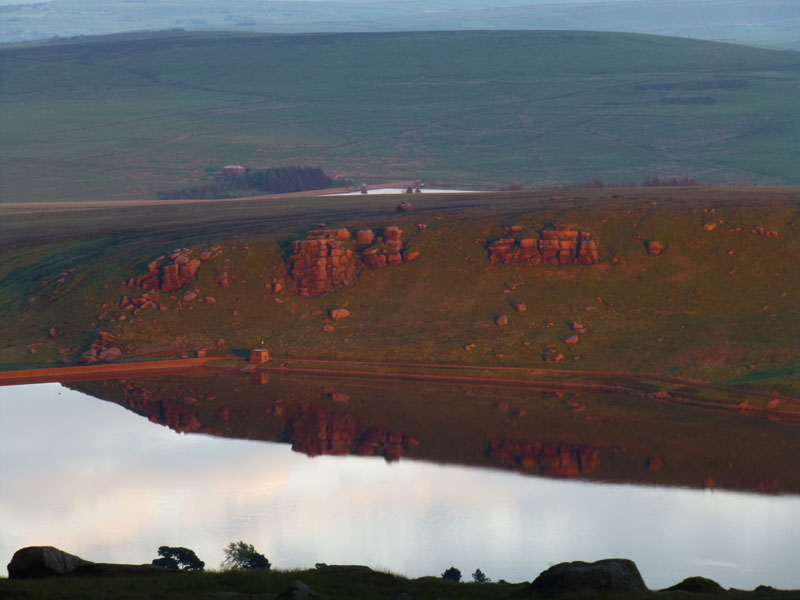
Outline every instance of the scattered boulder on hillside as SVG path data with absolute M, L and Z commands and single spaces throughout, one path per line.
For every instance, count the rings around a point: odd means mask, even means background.
M 571 322 L 569 327 L 573 330 L 572 331 L 579 335 L 581 335 L 585 333 L 586 332 L 586 328 L 584 324 L 577 322 Z
M 195 278 L 200 265 L 219 256 L 222 252 L 221 246 L 215 246 L 210 249 L 200 252 L 199 258 L 191 258 L 192 250 L 187 248 L 177 249 L 172 254 L 160 256 L 148 264 L 146 273 L 137 277 L 130 278 L 127 283 L 128 288 L 140 287 L 143 291 L 159 290 L 165 292 L 172 292 L 182 288 Z
M 763 226 L 759 226 L 751 229 L 751 234 L 758 235 L 762 237 L 771 238 L 778 237 L 780 232 L 773 230 L 768 230 Z
M 94 341 L 89 349 L 84 352 L 78 360 L 79 364 L 93 363 L 117 360 L 123 357 L 123 351 L 117 346 L 114 338 L 110 333 L 100 331 L 98 339 Z
M 592 265 L 598 263 L 598 245 L 589 232 L 579 231 L 572 225 L 556 225 L 554 229 L 546 229 L 540 232 L 540 238 L 526 237 L 507 237 L 501 238 L 492 243 L 489 249 L 490 264 L 497 265 L 516 263 L 524 263 L 532 265 L 544 264 L 559 265 L 573 264 Z M 505 228 L 506 236 L 522 231 L 521 226 L 513 226 Z
M 543 572 L 529 585 L 528 591 L 535 594 L 548 595 L 555 595 L 589 593 L 646 593 L 648 590 L 634 562 L 627 559 L 606 559 L 591 563 L 577 561 L 557 564 Z
M 686 592 L 698 594 L 727 594 L 727 591 L 718 583 L 710 579 L 697 576 L 693 576 L 685 579 L 679 583 L 661 591 L 672 592 Z
M 337 308 L 339 309 L 334 309 L 330 311 L 330 318 L 334 320 L 339 320 L 347 318 L 351 315 L 350 311 L 344 308 Z
M 508 325 L 508 319 L 507 315 L 501 315 L 497 317 L 496 317 L 495 321 L 496 325 L 500 326 L 504 326 Z
M 525 303 L 518 302 L 520 303 L 512 303 L 512 307 L 515 311 L 520 312 L 524 312 L 528 309 Z
M 156 302 L 159 301 L 160 293 L 157 289 L 153 291 L 143 293 L 137 297 L 133 297 L 123 296 L 118 303 L 121 309 L 133 312 L 134 315 L 138 315 L 142 310 L 153 309 L 157 308 Z
M 645 241 L 646 250 L 649 256 L 657 256 L 663 253 L 666 247 L 661 243 L 657 241 Z
M 397 205 L 396 210 L 399 212 L 406 212 L 411 211 L 413 210 L 413 206 L 410 202 L 404 201 L 402 201 Z
M 564 359 L 564 356 L 554 348 L 547 348 L 543 354 L 542 359 L 546 362 L 559 362 Z
M 275 596 L 276 600 L 312 600 L 322 598 L 322 595 L 314 590 L 302 581 L 295 580 L 285 589 Z

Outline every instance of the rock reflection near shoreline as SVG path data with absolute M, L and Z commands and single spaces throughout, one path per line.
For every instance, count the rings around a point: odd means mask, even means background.
M 538 476 L 609 482 L 738 490 L 765 493 L 800 493 L 800 475 L 793 466 L 791 457 L 800 455 L 800 440 L 796 425 L 741 414 L 612 394 L 582 394 L 498 386 L 365 380 L 255 371 L 249 374 L 215 371 L 73 383 L 69 387 L 118 404 L 178 432 L 287 443 L 304 455 L 376 456 L 391 462 L 405 457 L 443 463 L 507 469 Z

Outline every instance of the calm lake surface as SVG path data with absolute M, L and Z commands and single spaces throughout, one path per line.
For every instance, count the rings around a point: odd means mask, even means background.
M 406 458 L 390 463 L 379 457 L 308 456 L 292 451 L 288 444 L 231 439 L 198 433 L 180 434 L 121 407 L 52 383 L 0 388 L 0 559 L 8 562 L 16 549 L 30 545 L 53 545 L 92 561 L 150 563 L 159 545 L 189 546 L 213 569 L 221 563 L 223 546 L 240 539 L 253 544 L 278 568 L 310 568 L 316 563 L 363 564 L 412 576 L 438 575 L 453 564 L 467 577 L 478 567 L 494 580 L 530 581 L 550 565 L 564 561 L 623 557 L 635 560 L 649 588 L 664 588 L 694 574 L 709 577 L 728 587 L 750 589 L 762 583 L 780 588 L 800 588 L 800 497 L 551 479 L 486 468 L 440 465 Z

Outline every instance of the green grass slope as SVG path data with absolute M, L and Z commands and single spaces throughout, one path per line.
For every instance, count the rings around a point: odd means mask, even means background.
M 332 174 L 374 181 L 420 177 L 453 185 L 492 187 L 517 182 L 528 185 L 580 181 L 596 176 L 616 182 L 637 182 L 654 175 L 691 175 L 708 182 L 800 183 L 796 158 L 800 119 L 797 109 L 800 68 L 798 54 L 693 40 L 629 34 L 574 32 L 489 32 L 474 31 L 382 34 L 240 35 L 183 33 L 80 39 L 0 48 L 0 136 L 0 198 L 3 202 L 151 197 L 160 189 L 196 182 L 209 168 L 235 161 L 254 168 L 302 163 L 321 167 Z
M 305 199 L 285 204 L 247 201 L 231 214 L 236 203 L 127 209 L 123 216 L 110 209 L 82 210 L 59 232 L 48 221 L 62 222 L 64 213 L 6 214 L 8 245 L 0 256 L 0 307 L 6 317 L 0 327 L 0 361 L 6 368 L 76 358 L 103 329 L 117 335 L 130 358 L 215 347 L 224 338 L 226 351 L 243 352 L 264 344 L 280 357 L 400 361 L 546 367 L 541 355 L 552 346 L 566 357 L 556 368 L 679 376 L 797 394 L 800 382 L 795 325 L 800 320 L 797 222 L 800 199 L 796 188 L 654 188 L 619 190 L 577 190 L 558 197 L 533 192 L 414 198 L 415 212 L 395 214 L 396 198 Z M 324 219 L 328 226 L 365 227 L 401 226 L 410 249 L 421 252 L 417 262 L 375 271 L 364 270 L 357 282 L 333 294 L 302 299 L 287 276 L 285 263 L 291 244 Z M 486 249 L 510 224 L 522 225 L 529 236 L 556 223 L 574 224 L 600 241 L 600 263 L 592 266 L 491 266 Z M 134 317 L 117 307 L 121 296 L 131 294 L 123 282 L 144 272 L 149 261 L 177 247 L 205 248 L 221 242 L 224 254 L 203 265 L 189 288 L 217 302 L 177 306 L 185 290 L 160 296 L 166 312 L 146 311 Z M 346 306 L 352 315 L 324 332 L 329 309 Z M 578 344 L 565 344 L 575 320 L 587 327 Z M 667 246 L 661 256 L 648 256 L 644 244 L 653 239 Z M 214 281 L 218 271 L 226 270 L 234 283 L 225 290 Z M 768 239 L 749 232 L 760 225 L 779 234 Z M 114 233 L 86 233 L 116 222 Z M 275 279 L 286 287 L 276 296 L 269 288 Z M 510 317 L 505 328 L 494 323 L 501 313 Z M 526 312 L 514 312 L 512 303 L 525 302 Z M 51 327 L 60 331 L 53 340 L 46 334 Z M 12 242 L 23 231 L 29 241 Z

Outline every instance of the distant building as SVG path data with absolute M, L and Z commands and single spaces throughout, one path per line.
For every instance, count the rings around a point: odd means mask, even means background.
M 222 170 L 222 174 L 228 176 L 233 176 L 243 174 L 246 170 L 246 168 L 240 165 L 225 165 Z

